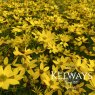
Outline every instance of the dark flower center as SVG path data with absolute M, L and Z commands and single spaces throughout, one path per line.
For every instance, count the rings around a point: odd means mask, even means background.
M 1 76 L 0 74 L 0 82 L 2 82 L 6 80 L 7 78 L 7 76 L 6 76 L 2 74 Z

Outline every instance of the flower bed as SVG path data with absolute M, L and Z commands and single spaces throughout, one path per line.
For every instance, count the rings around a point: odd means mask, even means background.
M 10 0 L 8 1 L 1 1 L 0 4 L 0 95 L 56 95 L 95 95 L 95 39 L 95 0 L 59 0 L 32 0 Z

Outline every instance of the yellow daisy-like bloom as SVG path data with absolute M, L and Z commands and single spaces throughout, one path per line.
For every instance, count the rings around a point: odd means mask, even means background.
M 57 67 L 58 65 L 62 70 L 67 69 L 68 69 L 67 65 L 68 57 L 65 57 L 61 56 L 61 58 L 57 58 L 56 60 L 53 60 L 53 61 Z
M 43 81 L 47 86 L 48 87 L 54 90 L 57 89 L 59 89 L 59 82 L 56 81 L 58 80 L 53 80 L 52 81 L 51 76 L 49 76 L 45 74 L 42 76 L 44 77 Z
M 31 71 L 30 69 L 29 73 L 32 74 L 33 78 L 33 79 L 37 79 L 38 77 L 43 78 L 43 74 L 46 74 L 48 72 L 49 68 L 48 66 L 44 66 L 44 63 L 41 63 L 40 66 L 40 68 L 37 68 L 35 72 L 33 73 L 32 69 Z
M 14 74 L 10 65 L 7 65 L 3 70 L 3 66 L 0 66 L 0 87 L 4 89 L 8 89 L 9 87 L 9 85 L 14 85 L 19 84 L 19 81 L 14 78 L 15 75 Z
M 95 91 L 95 75 L 93 75 L 91 80 L 90 81 L 91 86 L 94 88 Z

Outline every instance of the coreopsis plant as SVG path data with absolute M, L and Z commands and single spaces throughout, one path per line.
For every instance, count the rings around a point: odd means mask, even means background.
M 0 95 L 11 95 L 9 94 L 16 95 L 71 95 L 95 95 L 95 82 L 94 84 L 95 76 L 95 21 L 95 0 L 0 0 Z
M 47 87 L 54 89 L 52 90 L 59 89 L 59 85 L 58 87 L 59 83 L 59 82 L 56 81 L 58 80 L 52 80 L 50 76 L 45 74 L 42 76 L 44 76 L 44 80 L 43 78 L 44 83 L 48 86 Z
M 4 69 L 3 66 L 0 66 L 0 87 L 4 89 L 8 89 L 10 85 L 15 85 L 19 84 L 19 80 L 17 79 L 18 73 L 15 72 L 15 69 L 13 72 L 11 66 L 9 65 L 7 65 Z M 20 78 L 22 77 L 21 75 Z

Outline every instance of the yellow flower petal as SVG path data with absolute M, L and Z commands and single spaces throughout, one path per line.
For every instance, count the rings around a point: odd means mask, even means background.
M 4 70 L 4 74 L 8 77 L 14 76 L 13 75 L 13 71 L 12 73 L 11 66 L 9 65 L 7 65 Z
M 43 70 L 44 68 L 44 64 L 42 62 L 40 65 L 40 69 Z
M 53 89 L 57 89 L 60 88 L 56 85 L 52 85 L 51 88 Z
M 4 65 L 7 65 L 8 63 L 8 58 L 7 56 L 4 60 Z
M 19 68 L 15 68 L 13 71 L 14 75 L 17 75 L 19 72 Z
M 44 71 L 47 71 L 49 68 L 50 67 L 46 67 L 45 66 Z
M 15 53 L 13 54 L 17 56 L 18 55 L 23 55 L 20 51 L 19 53 L 18 47 L 15 47 L 15 51 L 12 53 Z
M 20 75 L 16 75 L 15 78 L 16 80 L 20 80 L 24 77 L 23 76 L 19 74 Z
M 0 66 L 0 75 L 4 74 L 3 73 L 3 68 L 4 67 Z
M 90 82 L 90 83 L 94 88 L 95 86 L 95 75 L 93 76 L 92 77 L 92 78 Z
M 50 85 L 49 81 L 45 80 L 43 80 L 47 86 L 51 86 Z
M 2 87 L 3 82 L 0 82 L 0 87 Z
M 40 75 L 39 70 L 37 70 L 34 75 L 33 78 L 33 79 L 37 79 Z
M 20 84 L 19 83 L 19 81 L 14 79 L 7 79 L 7 82 L 12 85 Z
M 9 83 L 6 81 L 2 83 L 2 88 L 7 90 L 9 87 Z

